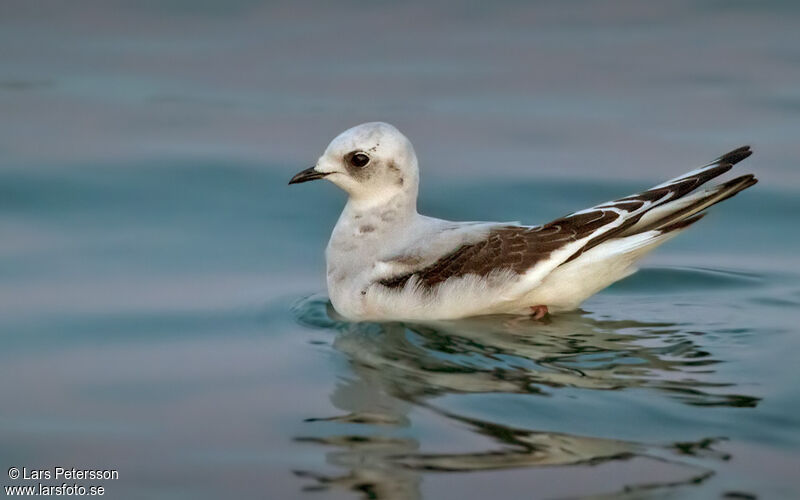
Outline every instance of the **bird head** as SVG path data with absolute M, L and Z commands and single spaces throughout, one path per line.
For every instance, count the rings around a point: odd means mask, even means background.
M 300 183 L 323 178 L 329 180 L 348 193 L 352 200 L 369 203 L 376 203 L 393 198 L 400 194 L 411 194 L 416 197 L 418 186 L 418 168 L 416 156 L 411 142 L 398 130 L 393 126 L 383 122 L 372 122 L 356 126 L 345 131 L 332 140 L 314 167 L 301 171 L 290 180 L 289 184 Z

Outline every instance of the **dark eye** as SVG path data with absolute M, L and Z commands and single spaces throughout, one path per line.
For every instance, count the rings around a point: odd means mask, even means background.
M 351 165 L 355 167 L 361 168 L 365 166 L 369 163 L 370 159 L 368 155 L 362 152 L 354 152 L 350 154 L 348 160 Z

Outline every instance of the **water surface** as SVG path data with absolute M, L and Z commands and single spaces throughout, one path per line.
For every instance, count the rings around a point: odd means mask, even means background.
M 789 3 L 617 4 L 613 7 L 508 4 L 454 10 L 443 4 L 295 6 L 246 2 L 119 2 L 54 5 L 45 13 L 25 2 L 2 6 L 0 83 L 0 326 L 0 466 L 35 467 L 66 466 L 119 469 L 120 480 L 105 483 L 110 498 L 797 498 L 800 494 L 800 371 L 800 239 L 795 228 L 800 209 L 796 141 L 800 128 L 797 7 Z M 736 170 L 756 173 L 762 182 L 728 202 L 644 261 L 641 271 L 587 301 L 582 310 L 538 322 L 509 316 L 420 324 L 347 323 L 332 310 L 325 295 L 323 249 L 345 197 L 325 183 L 286 187 L 290 175 L 312 163 L 333 135 L 357 122 L 375 119 L 393 121 L 412 136 L 423 164 L 421 210 L 428 215 L 465 220 L 520 220 L 532 224 L 645 188 L 750 141 L 756 153 Z

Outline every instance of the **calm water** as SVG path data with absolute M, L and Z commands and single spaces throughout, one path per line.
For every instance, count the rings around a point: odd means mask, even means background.
M 794 28 L 800 20 L 794 3 L 728 4 L 584 6 L 577 14 L 555 5 L 507 5 L 493 12 L 474 6 L 459 14 L 443 5 L 295 7 L 243 2 L 87 2 L 42 13 L 25 1 L 0 7 L 0 111 L 0 464 L 5 486 L 7 468 L 118 468 L 120 480 L 103 482 L 109 498 L 800 498 L 800 236 L 795 230 L 800 209 L 797 140 L 800 130 L 800 45 Z M 367 118 L 394 122 L 414 140 L 423 164 L 421 211 L 444 218 L 538 222 L 629 193 L 688 170 L 740 144 L 751 143 L 757 153 L 736 169 L 757 174 L 763 182 L 727 203 L 646 260 L 641 271 L 589 300 L 581 311 L 538 322 L 505 316 L 426 324 L 350 324 L 337 317 L 325 297 L 323 248 L 345 198 L 329 184 L 285 186 L 292 173 L 311 164 L 334 134 Z

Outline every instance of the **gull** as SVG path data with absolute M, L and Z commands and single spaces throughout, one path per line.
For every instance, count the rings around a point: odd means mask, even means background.
M 590 296 L 636 271 L 635 264 L 641 257 L 702 218 L 706 209 L 757 183 L 757 179 L 750 173 L 710 187 L 697 188 L 729 170 L 752 153 L 748 145 L 734 150 L 704 166 L 639 193 L 581 210 L 541 225 L 531 226 L 505 222 L 455 222 L 421 215 L 417 211 L 419 180 L 418 160 L 411 142 L 396 127 L 377 121 L 350 128 L 333 139 L 314 167 L 299 172 L 288 183 L 293 184 L 325 178 L 347 192 L 349 198 L 334 228 L 326 250 L 327 286 L 331 303 L 337 312 L 351 321 L 419 321 L 444 320 L 495 314 L 526 315 L 538 320 L 548 314 L 574 310 Z

